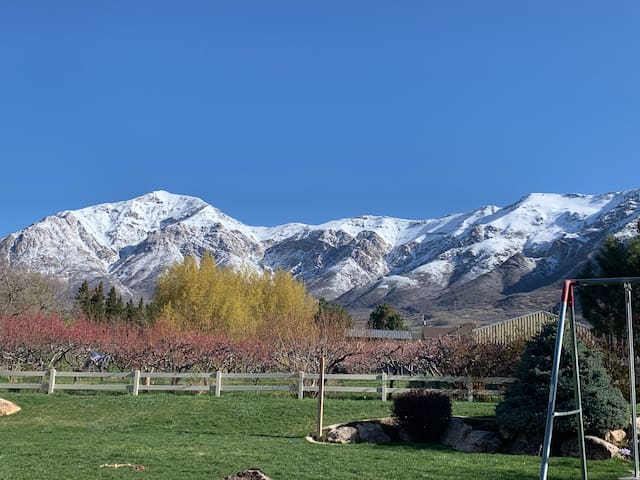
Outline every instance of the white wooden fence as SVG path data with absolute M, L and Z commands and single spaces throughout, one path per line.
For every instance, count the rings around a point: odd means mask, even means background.
M 0 389 L 19 390 L 30 389 L 46 392 L 51 395 L 56 391 L 75 390 L 131 392 L 135 397 L 141 392 L 163 391 L 168 392 L 191 392 L 212 393 L 219 397 L 223 391 L 285 391 L 295 393 L 299 399 L 304 398 L 304 392 L 317 392 L 319 375 L 302 372 L 294 373 L 229 373 L 220 371 L 207 373 L 166 373 L 133 371 L 129 372 L 75 372 L 51 370 L 44 371 L 0 371 Z M 370 393 L 386 402 L 391 394 L 409 391 L 409 386 L 393 387 L 394 383 L 419 383 L 425 386 L 432 386 L 446 393 L 462 396 L 472 402 L 475 395 L 494 396 L 501 395 L 504 386 L 515 381 L 511 378 L 493 377 L 476 378 L 472 377 L 391 375 L 383 374 L 326 374 L 325 392 Z M 24 378 L 38 380 L 30 383 L 21 383 L 17 381 Z M 361 385 L 337 385 L 341 382 L 352 383 L 356 382 Z M 92 383 L 78 383 L 82 379 L 91 379 Z M 248 379 L 253 383 L 242 383 Z

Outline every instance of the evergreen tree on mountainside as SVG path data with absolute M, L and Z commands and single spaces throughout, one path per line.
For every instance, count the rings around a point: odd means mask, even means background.
M 396 311 L 392 305 L 386 303 L 376 307 L 370 314 L 368 322 L 368 327 L 372 329 L 391 330 L 406 330 L 407 327 L 399 312 Z
M 626 336 L 626 319 L 624 290 L 622 285 L 594 285 L 578 289 L 578 295 L 583 315 L 597 331 L 607 335 L 610 339 L 615 336 L 618 340 Z M 609 236 L 600 250 L 596 255 L 593 262 L 589 264 L 581 274 L 582 278 L 640 277 L 640 235 L 624 242 L 613 236 Z M 634 313 L 633 321 L 636 326 L 640 317 L 640 297 L 637 292 L 640 285 L 636 285 L 632 291 L 632 309 Z

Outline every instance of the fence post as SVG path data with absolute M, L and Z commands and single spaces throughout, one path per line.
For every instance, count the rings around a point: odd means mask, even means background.
M 300 400 L 304 398 L 304 373 L 305 372 L 301 371 L 298 374 L 298 386 L 297 384 L 298 398 Z
M 55 389 L 56 368 L 51 368 L 49 371 L 49 380 L 48 385 L 47 394 L 53 394 Z
M 387 373 L 383 372 L 381 375 L 381 400 L 386 403 L 388 394 L 387 387 Z
M 220 398 L 221 392 L 222 376 L 222 372 L 219 370 L 217 370 L 216 373 L 215 395 L 215 396 Z
M 139 369 L 134 370 L 133 382 L 133 386 L 132 390 L 133 396 L 138 396 L 139 392 L 140 378 L 141 377 L 140 373 L 141 373 Z
M 473 377 L 468 375 L 466 383 L 467 395 L 467 400 L 468 402 L 472 402 L 474 401 L 473 388 Z

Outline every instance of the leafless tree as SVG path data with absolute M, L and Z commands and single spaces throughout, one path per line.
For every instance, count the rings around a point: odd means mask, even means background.
M 33 309 L 42 313 L 63 312 L 71 309 L 67 283 L 53 277 L 30 271 L 22 267 L 11 266 L 5 259 L 0 259 L 0 315 L 16 315 L 28 309 Z

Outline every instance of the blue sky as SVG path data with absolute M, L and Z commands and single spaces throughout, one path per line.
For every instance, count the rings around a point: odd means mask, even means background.
M 246 224 L 270 226 L 296 221 L 314 224 L 347 216 L 371 214 L 413 219 L 433 218 L 490 204 L 504 206 L 531 192 L 598 193 L 640 188 L 640 3 L 634 0 L 602 1 L 368 1 L 57 1 L 6 0 L 0 3 L 0 158 L 2 167 L 0 237 L 58 211 L 123 200 L 160 189 L 199 197 Z

